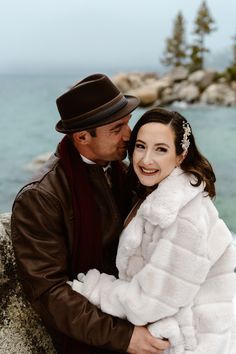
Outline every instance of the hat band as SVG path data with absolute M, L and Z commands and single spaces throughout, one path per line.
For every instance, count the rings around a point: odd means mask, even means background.
M 99 124 L 100 126 L 103 121 L 106 121 L 106 118 L 117 112 L 121 109 L 129 102 L 127 100 L 123 95 L 120 100 L 112 105 L 112 106 L 105 109 L 101 111 L 96 113 L 93 115 L 89 117 L 88 116 L 83 118 L 82 115 L 74 117 L 68 120 L 62 120 L 62 124 L 65 130 L 66 129 L 74 129 L 86 127 L 89 125 L 92 125 L 98 123 L 98 118 L 99 120 Z

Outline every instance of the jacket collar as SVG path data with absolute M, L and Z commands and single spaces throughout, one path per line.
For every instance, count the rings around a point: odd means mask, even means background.
M 199 194 L 203 192 L 204 187 L 202 183 L 199 187 L 194 187 L 191 183 L 196 183 L 196 178 L 192 175 L 190 176 L 185 173 L 181 168 L 177 167 L 173 171 L 168 177 L 163 180 L 153 192 L 149 195 L 147 197 L 138 210 L 138 214 L 148 221 L 154 225 L 158 225 L 163 228 L 167 227 L 173 223 L 177 216 L 180 210 L 188 203 Z

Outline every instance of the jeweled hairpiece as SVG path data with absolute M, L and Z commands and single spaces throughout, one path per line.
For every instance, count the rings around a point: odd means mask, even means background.
M 187 151 L 190 145 L 190 142 L 188 137 L 191 135 L 191 130 L 190 126 L 187 122 L 183 121 L 183 128 L 184 132 L 183 137 L 181 141 L 181 146 L 185 152 Z

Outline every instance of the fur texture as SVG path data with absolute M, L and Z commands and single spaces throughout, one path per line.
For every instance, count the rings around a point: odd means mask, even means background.
M 141 205 L 136 215 L 124 230 L 121 236 L 117 256 L 117 266 L 119 270 L 119 280 L 91 269 L 84 279 L 84 284 L 80 292 L 96 305 L 100 307 L 103 311 L 122 318 L 126 318 L 136 325 L 154 323 L 148 327 L 155 336 L 169 338 L 172 346 L 168 353 L 183 354 L 226 354 L 230 354 L 231 333 L 233 322 L 233 305 L 232 300 L 236 290 L 236 276 L 234 272 L 236 264 L 236 256 L 235 249 L 232 243 L 232 236 L 225 224 L 219 217 L 217 211 L 209 197 L 203 194 L 203 185 L 196 187 L 192 186 L 190 182 L 194 183 L 194 179 L 186 175 L 180 168 L 176 168 L 171 175 L 161 182 L 156 190 L 151 193 Z

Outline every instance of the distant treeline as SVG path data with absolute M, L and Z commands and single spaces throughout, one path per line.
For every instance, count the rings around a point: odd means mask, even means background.
M 204 54 L 210 51 L 205 45 L 205 37 L 213 32 L 217 30 L 216 23 L 211 15 L 208 7 L 206 1 L 203 1 L 200 6 L 194 21 L 194 26 L 192 34 L 193 34 L 194 38 L 192 43 L 187 43 L 185 33 L 185 21 L 182 12 L 179 11 L 173 23 L 173 27 L 172 36 L 166 39 L 166 44 L 163 57 L 161 61 L 164 65 L 172 67 L 182 66 L 186 66 L 190 72 L 193 72 L 200 69 L 204 69 Z M 232 58 L 231 65 L 222 73 L 229 81 L 236 80 L 236 33 L 232 38 L 233 42 L 232 47 Z

